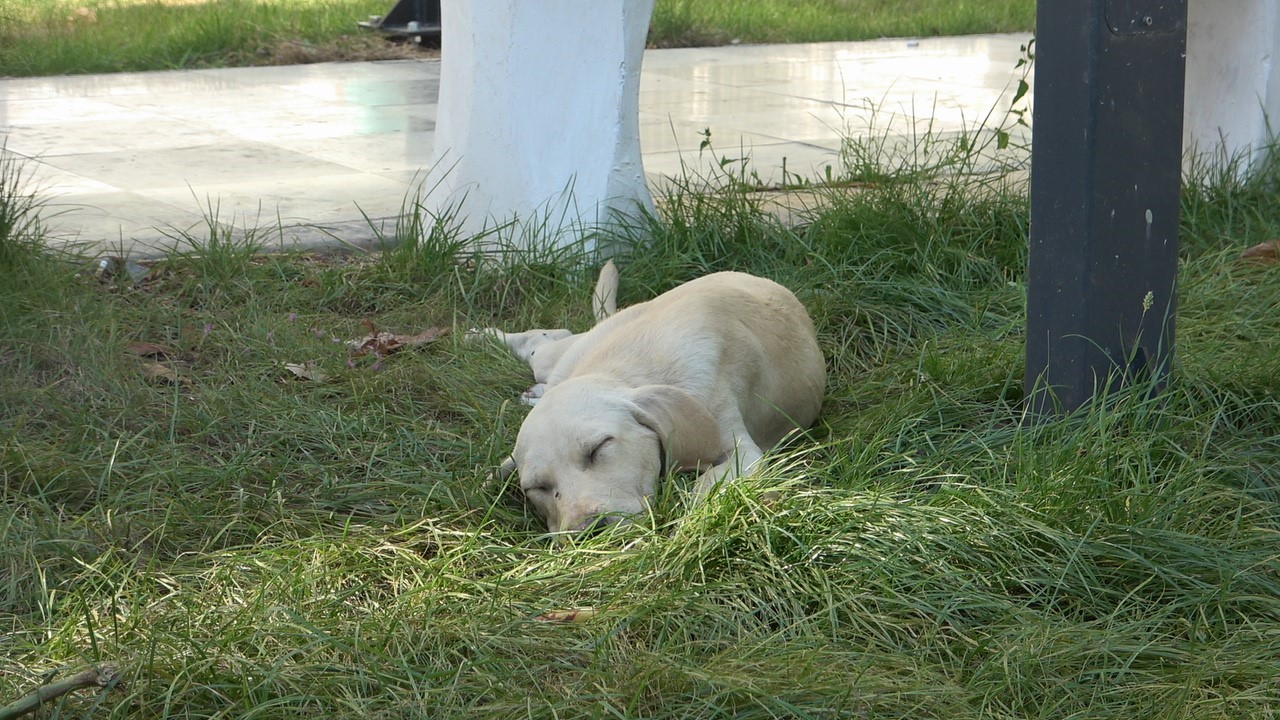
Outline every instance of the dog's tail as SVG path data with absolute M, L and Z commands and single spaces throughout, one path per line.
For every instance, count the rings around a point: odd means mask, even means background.
M 593 296 L 593 312 L 597 323 L 601 322 L 614 314 L 617 309 L 617 291 L 619 283 L 619 272 L 611 259 L 601 269 L 595 288 Z

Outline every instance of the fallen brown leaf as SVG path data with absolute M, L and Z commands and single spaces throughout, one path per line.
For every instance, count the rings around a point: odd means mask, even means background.
M 125 344 L 125 349 L 128 353 L 142 357 L 146 357 L 165 358 L 172 357 L 176 354 L 166 346 L 156 343 L 138 341 Z
M 1274 263 L 1280 260 L 1280 239 L 1262 243 L 1249 248 L 1242 253 L 1241 258 L 1266 263 Z
M 329 377 L 316 367 L 317 363 L 313 361 L 309 361 L 304 363 L 284 363 L 284 368 L 291 373 L 297 378 L 314 382 L 325 382 Z
M 595 609 L 591 607 L 584 607 L 570 610 L 558 611 L 550 611 L 542 615 L 537 616 L 535 620 L 539 622 L 574 623 L 583 623 L 592 619 L 596 613 Z
M 371 321 L 365 319 L 364 324 L 369 333 L 365 337 L 345 342 L 355 355 L 375 354 L 381 357 L 407 347 L 411 348 L 418 347 L 434 342 L 450 332 L 450 327 L 432 327 L 414 335 L 402 335 L 378 330 Z
M 152 381 L 158 381 L 174 384 L 190 385 L 190 379 L 179 375 L 176 370 L 172 367 L 153 360 L 144 360 L 141 366 L 141 370 L 145 378 Z

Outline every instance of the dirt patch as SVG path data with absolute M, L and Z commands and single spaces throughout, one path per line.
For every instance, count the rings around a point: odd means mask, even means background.
M 378 34 L 372 32 L 341 36 L 329 42 L 313 43 L 289 39 L 283 39 L 260 48 L 251 56 L 241 58 L 243 65 L 281 65 L 326 62 L 343 62 L 435 58 L 440 57 L 440 50 L 408 42 L 390 40 Z

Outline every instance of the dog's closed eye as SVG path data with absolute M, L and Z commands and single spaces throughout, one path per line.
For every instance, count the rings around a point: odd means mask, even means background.
M 614 440 L 614 436 L 606 436 L 593 444 L 586 456 L 586 460 L 585 464 L 589 466 L 595 463 L 600 457 L 600 452 Z

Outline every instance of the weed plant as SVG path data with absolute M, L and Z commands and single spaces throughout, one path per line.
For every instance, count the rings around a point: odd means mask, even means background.
M 1239 249 L 1277 236 L 1276 162 L 1245 180 L 1204 174 L 1187 181 L 1177 365 L 1167 392 L 1154 401 L 1139 387 L 1057 422 L 1028 422 L 1021 401 L 1027 199 L 1022 185 L 962 174 L 883 173 L 854 190 L 835 188 L 799 224 L 783 224 L 762 208 L 759 193 L 675 185 L 652 224 L 619 231 L 624 306 L 715 269 L 766 274 L 792 287 L 814 315 L 831 376 L 821 421 L 773 455 L 768 467 L 695 508 L 687 501 L 688 478 L 669 477 L 648 520 L 554 548 L 514 491 L 489 475 L 514 440 L 528 369 L 496 347 L 465 343 L 458 332 L 427 348 L 379 358 L 355 357 L 338 340 L 364 335 L 363 321 L 404 333 L 430 326 L 589 326 L 590 257 L 510 253 L 500 264 L 470 255 L 444 219 L 413 212 L 385 253 L 321 257 L 256 253 L 259 235 L 210 233 L 196 253 L 158 261 L 141 284 L 100 280 L 78 263 L 42 254 L 31 235 L 36 207 L 5 183 L 0 214 L 0 701 L 17 698 L 51 677 L 107 660 L 120 664 L 121 684 L 65 696 L 42 711 L 46 717 L 695 718 L 1267 718 L 1280 700 L 1280 399 L 1280 271 L 1238 263 Z M 164 345 L 170 375 L 148 375 L 129 343 Z M 587 607 L 583 623 L 538 622 L 539 615 Z M 283 363 L 312 363 L 325 380 L 295 378 Z

